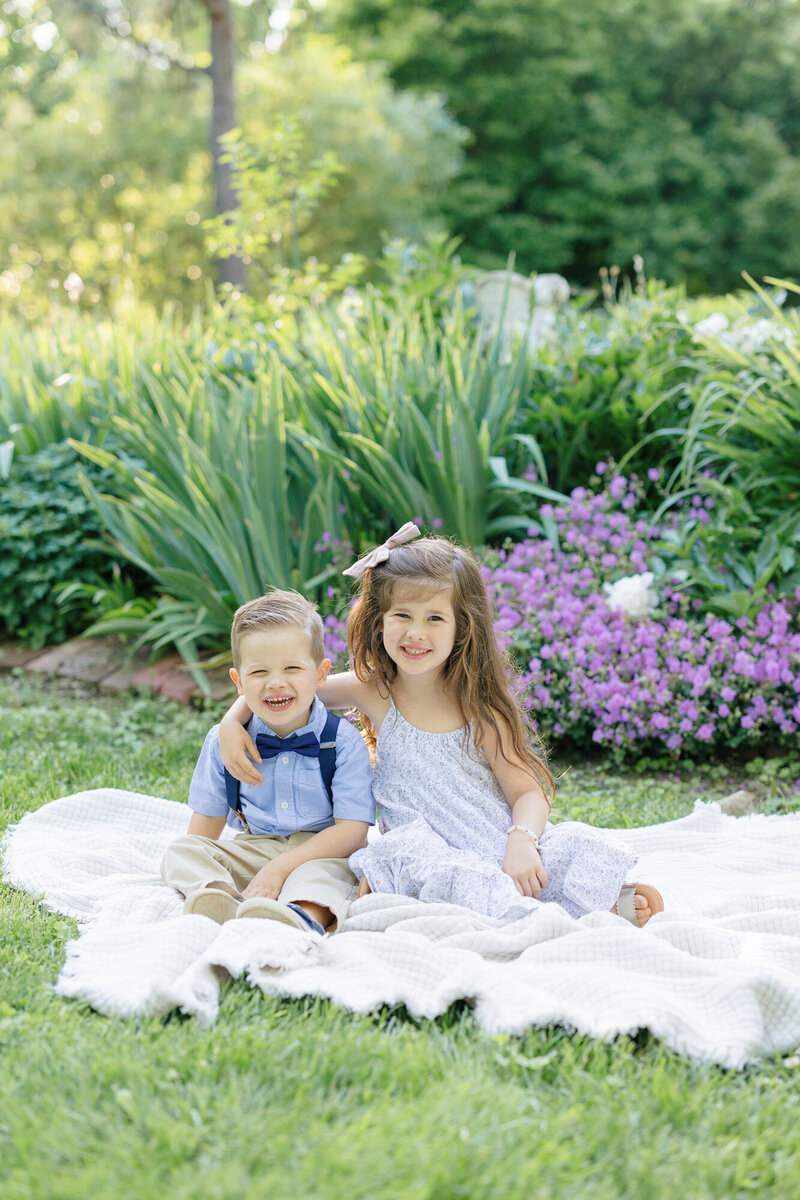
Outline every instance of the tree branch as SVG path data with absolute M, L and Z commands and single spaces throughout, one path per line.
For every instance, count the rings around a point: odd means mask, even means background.
M 171 68 L 177 68 L 188 74 L 201 74 L 206 76 L 210 75 L 210 67 L 197 67 L 193 65 L 188 65 L 167 52 L 162 43 L 143 37 L 136 33 L 131 22 L 127 22 L 130 28 L 128 33 L 120 33 L 116 26 L 110 21 L 107 14 L 105 20 L 106 28 L 123 42 L 132 42 L 135 46 L 144 51 L 148 58 L 166 60 Z M 206 0 L 202 0 L 202 4 L 206 5 Z

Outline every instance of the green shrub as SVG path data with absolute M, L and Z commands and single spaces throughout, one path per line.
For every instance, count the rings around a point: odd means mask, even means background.
M 107 438 L 114 416 L 126 411 L 130 397 L 141 391 L 140 370 L 143 363 L 168 373 L 175 361 L 187 354 L 196 358 L 204 357 L 205 323 L 195 313 L 187 325 L 168 309 L 158 318 L 144 311 L 135 311 L 124 325 L 80 313 L 62 312 L 49 324 L 31 327 L 18 320 L 8 319 L 0 330 L 0 440 L 13 439 L 18 454 L 29 454 L 74 436 L 99 445 Z
M 550 345 L 541 346 L 531 367 L 530 394 L 520 410 L 516 430 L 534 437 L 544 453 L 549 481 L 557 490 L 568 491 L 587 482 L 598 461 L 616 461 L 645 479 L 649 468 L 679 461 L 679 444 L 651 443 L 646 436 L 662 425 L 685 426 L 691 417 L 691 403 L 679 385 L 694 372 L 687 355 L 691 347 L 690 333 L 678 315 L 685 300 L 682 291 L 651 281 L 645 295 L 628 295 L 604 309 L 585 311 L 572 307 L 560 316 L 560 337 Z
M 356 481 L 347 512 L 359 530 L 377 537 L 412 517 L 474 548 L 513 531 L 524 533 L 535 510 L 521 511 L 520 496 L 493 469 L 493 460 L 517 455 L 518 445 L 512 437 L 513 422 L 527 391 L 528 358 L 523 346 L 505 347 L 499 334 L 489 342 L 457 298 L 446 312 L 437 314 L 428 302 L 390 302 L 371 292 L 358 320 L 342 322 L 329 310 L 310 316 L 288 366 L 303 403 L 297 406 L 306 433 L 337 472 L 344 486 Z
M 329 547 L 343 541 L 359 554 L 410 517 L 476 548 L 536 529 L 554 535 L 538 505 L 586 483 L 600 459 L 647 479 L 648 504 L 685 502 L 653 568 L 671 576 L 678 570 L 709 609 L 737 615 L 762 602 L 768 588 L 792 585 L 800 558 L 797 511 L 798 329 L 793 317 L 777 315 L 792 335 L 748 350 L 704 338 L 690 322 L 719 304 L 731 321 L 758 320 L 770 307 L 750 314 L 753 298 L 687 301 L 678 290 L 639 280 L 639 293 L 607 294 L 607 308 L 571 304 L 559 317 L 556 339 L 536 353 L 485 336 L 470 305 L 470 270 L 456 261 L 454 243 L 441 238 L 419 248 L 396 242 L 386 251 L 386 283 L 352 291 L 341 303 L 301 304 L 292 336 L 273 333 L 230 305 L 212 304 L 181 328 L 173 314 L 157 319 L 138 314 L 127 327 L 66 315 L 57 327 L 0 334 L 0 441 L 13 440 L 18 457 L 69 438 L 88 462 L 84 493 L 72 492 L 84 512 L 78 523 L 90 541 L 101 529 L 145 581 L 143 606 L 116 582 L 64 563 L 51 575 L 75 584 L 61 597 L 72 607 L 47 618 L 48 630 L 24 636 L 66 636 L 88 613 L 105 615 L 106 627 L 179 648 L 189 661 L 224 644 L 232 609 L 270 584 L 303 588 L 331 607 L 343 595 Z M 23 606 L 39 619 L 43 584 L 35 591 L 12 584 L 0 618 L 14 632 L 24 627 Z M 7 551 L 3 578 L 17 580 L 20 562 Z M 695 512 L 696 504 L 713 494 L 714 506 Z
M 102 544 L 103 525 L 81 486 L 77 453 L 65 444 L 54 444 L 33 454 L 14 459 L 7 478 L 0 481 L 0 626 L 8 633 L 37 647 L 60 641 L 86 628 L 87 608 L 81 605 L 67 610 L 59 605 L 58 592 L 65 581 L 99 581 L 111 578 L 115 561 L 110 543 Z M 106 487 L 111 478 L 108 472 L 92 466 L 92 474 L 97 484 Z
M 106 630 L 136 634 L 156 649 L 175 644 L 188 662 L 197 665 L 199 648 L 218 649 L 227 641 L 234 609 L 271 586 L 293 588 L 320 598 L 328 579 L 342 568 L 330 565 L 330 543 L 347 541 L 343 499 L 331 467 L 321 459 L 300 428 L 286 421 L 285 377 L 276 358 L 254 382 L 242 377 L 237 383 L 208 365 L 202 372 L 187 360 L 166 379 L 150 373 L 140 394 L 130 400 L 127 417 L 115 420 L 116 435 L 139 465 L 133 468 L 126 455 L 76 441 L 74 447 L 116 481 L 113 495 L 87 473 L 85 487 L 121 555 L 149 576 L 162 598 L 147 616 L 114 614 L 101 622 Z
M 670 481 L 672 493 L 663 508 L 680 501 L 683 515 L 671 538 L 660 546 L 665 571 L 683 570 L 694 594 L 711 610 L 738 617 L 754 613 L 771 593 L 789 594 L 800 584 L 800 309 L 781 310 L 770 295 L 754 284 L 756 296 L 729 306 L 730 315 L 719 313 L 694 327 L 693 374 L 683 387 L 689 419 L 684 430 L 662 428 L 651 444 L 682 451 Z M 786 283 L 785 288 L 800 293 L 796 284 Z

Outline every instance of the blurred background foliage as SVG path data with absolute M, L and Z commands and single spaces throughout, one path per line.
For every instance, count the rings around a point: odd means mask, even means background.
M 588 282 L 603 264 L 628 264 L 636 252 L 644 255 L 652 273 L 669 281 L 684 280 L 692 291 L 724 290 L 736 284 L 740 271 L 797 273 L 800 255 L 796 232 L 800 210 L 800 79 L 796 67 L 800 50 L 800 13 L 792 0 L 595 0 L 577 7 L 540 0 L 441 0 L 434 4 L 395 0 L 330 0 L 323 13 L 332 28 L 354 39 L 358 52 L 388 63 L 393 81 L 402 89 L 435 89 L 445 94 L 451 114 L 470 131 L 464 166 L 441 195 L 441 215 L 472 261 L 494 267 L 512 247 L 523 270 L 559 271 L 572 280 Z
M 792 0 L 595 0 L 577 9 L 543 0 L 444 0 L 430 5 L 402 0 L 230 0 L 235 25 L 238 117 L 245 137 L 257 138 L 288 117 L 306 136 L 308 163 L 332 153 L 343 168 L 300 237 L 301 256 L 332 264 L 348 253 L 375 259 L 386 236 L 416 239 L 445 227 L 461 239 L 464 258 L 483 267 L 502 266 L 512 250 L 523 272 L 556 270 L 583 286 L 595 280 L 598 268 L 643 254 L 650 274 L 698 293 L 736 287 L 743 268 L 754 274 L 799 275 L 800 175 L 800 13 Z M 134 7 L 119 0 L 6 0 L 0 7 L 0 109 L 6 134 L 0 168 L 0 301 L 34 318 L 55 301 L 124 311 L 136 301 L 200 303 L 213 273 L 202 223 L 213 214 L 209 145 L 208 12 L 201 0 L 143 0 Z M 250 289 L 267 288 L 256 271 Z
M 209 143 L 210 87 L 206 74 L 206 17 L 201 3 L 136 5 L 136 19 L 142 27 L 159 31 L 144 49 L 117 17 L 125 6 L 70 0 L 52 9 L 38 0 L 9 0 L 0 7 L 0 97 L 7 139 L 0 165 L 0 298 L 32 320 L 54 302 L 127 312 L 138 299 L 160 307 L 166 299 L 202 303 L 214 274 L 202 223 L 213 215 Z M 379 65 L 358 63 L 344 45 L 321 33 L 296 36 L 285 52 L 269 54 L 263 42 L 270 9 L 262 3 L 236 9 L 239 44 L 237 79 L 240 124 L 245 135 L 258 137 L 281 121 L 298 121 L 305 137 L 308 162 L 330 152 L 342 165 L 341 177 L 316 211 L 314 225 L 301 233 L 301 254 L 333 262 L 345 253 L 379 254 L 383 231 L 406 237 L 420 236 L 440 223 L 435 199 L 459 166 L 465 133 L 447 111 L 442 97 L 397 91 Z M 276 244 L 276 258 L 288 262 L 291 248 Z M 158 20 L 158 11 L 174 8 L 171 21 Z M 250 287 L 264 291 L 264 283 L 255 271 Z M 115 20 L 113 33 L 102 17 Z

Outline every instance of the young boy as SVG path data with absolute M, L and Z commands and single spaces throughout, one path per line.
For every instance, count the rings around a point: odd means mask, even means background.
M 234 615 L 231 634 L 233 661 L 230 677 L 254 714 L 247 730 L 260 742 L 262 785 L 240 784 L 237 815 L 229 805 L 224 768 L 219 752 L 218 725 L 207 736 L 190 785 L 189 806 L 193 811 L 187 834 L 170 844 L 161 863 L 162 880 L 186 896 L 185 912 L 204 915 L 220 923 L 232 918 L 261 917 L 319 933 L 334 931 L 356 894 L 357 882 L 348 867 L 347 858 L 360 847 L 375 816 L 369 753 L 361 736 L 349 722 L 340 719 L 335 736 L 335 768 L 328 796 L 320 765 L 319 740 L 329 714 L 314 694 L 331 667 L 324 654 L 322 621 L 314 605 L 296 593 L 277 590 L 241 606 Z M 218 840 L 226 823 L 240 830 L 234 839 Z

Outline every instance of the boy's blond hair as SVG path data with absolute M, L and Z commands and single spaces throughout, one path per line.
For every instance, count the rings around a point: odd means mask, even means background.
M 234 615 L 231 630 L 231 648 L 235 670 L 239 671 L 241 666 L 241 641 L 247 635 L 260 630 L 298 627 L 308 634 L 311 654 L 317 666 L 325 659 L 323 623 L 315 605 L 297 592 L 276 589 L 239 607 Z

